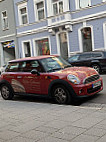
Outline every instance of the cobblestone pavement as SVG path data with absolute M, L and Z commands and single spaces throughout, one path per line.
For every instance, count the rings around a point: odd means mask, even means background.
M 86 106 L 84 103 L 80 106 L 64 105 L 60 105 L 49 103 L 50 102 L 44 103 L 25 101 L 9 101 L 3 100 L 0 96 L 0 142 L 106 142 L 106 105 L 100 104 L 86 103 Z

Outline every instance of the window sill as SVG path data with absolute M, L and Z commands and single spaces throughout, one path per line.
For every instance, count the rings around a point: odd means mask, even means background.
M 7 29 L 3 29 L 3 31 L 9 30 L 9 28 L 5 28 Z

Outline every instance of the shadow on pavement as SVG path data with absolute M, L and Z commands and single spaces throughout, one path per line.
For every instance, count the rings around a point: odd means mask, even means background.
M 29 96 L 14 96 L 13 101 L 21 101 L 25 102 L 23 101 L 28 102 L 42 103 L 44 103 L 57 104 L 53 101 L 54 100 L 46 97 L 43 97 Z M 100 95 L 101 94 L 96 94 L 93 96 L 91 96 L 87 98 L 83 98 L 77 101 L 73 101 L 70 105 L 79 106 L 82 104 L 92 100 L 99 97 Z

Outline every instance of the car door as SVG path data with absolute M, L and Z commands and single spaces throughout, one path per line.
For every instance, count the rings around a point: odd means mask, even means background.
M 29 61 L 23 62 L 21 66 L 20 67 L 20 71 L 17 76 L 17 81 L 20 82 L 20 83 L 23 87 L 23 89 L 24 87 L 23 92 L 30 94 L 42 94 L 42 87 L 43 85 L 42 84 L 47 82 L 44 82 L 45 76 L 44 72 L 43 74 L 42 72 L 42 68 L 38 61 L 34 61 L 36 60 L 32 61 Z M 35 69 L 39 72 L 40 72 L 39 76 L 38 74 L 33 74 L 30 72 L 34 69 Z
M 39 61 L 25 61 L 21 63 L 20 67 L 20 71 L 17 76 L 17 81 L 20 82 L 20 83 L 23 87 L 24 89 L 22 90 L 26 93 L 31 94 L 41 94 L 41 85 L 42 79 L 41 75 L 33 74 L 31 72 L 32 69 L 37 69 L 39 65 L 38 62 Z
M 78 66 L 90 66 L 91 65 L 92 55 L 91 53 L 83 53 L 85 54 L 81 54 L 79 58 L 79 62 Z

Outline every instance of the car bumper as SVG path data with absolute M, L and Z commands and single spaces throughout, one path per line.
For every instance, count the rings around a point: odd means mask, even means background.
M 88 84 L 85 84 L 77 85 L 74 87 L 73 88 L 75 91 L 75 95 L 76 93 L 75 97 L 88 97 L 93 95 L 103 90 L 103 83 L 102 78 L 99 78 L 99 79 L 95 81 Z M 92 85 L 99 83 L 98 82 L 102 84 L 95 86 Z

